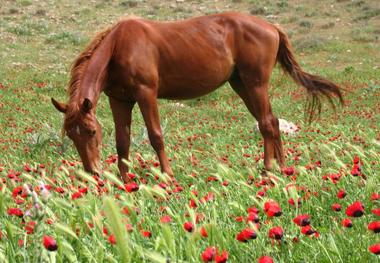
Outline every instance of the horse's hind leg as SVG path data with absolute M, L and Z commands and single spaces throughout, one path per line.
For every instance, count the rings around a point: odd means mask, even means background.
M 136 99 L 145 122 L 148 131 L 148 135 L 152 146 L 156 152 L 158 156 L 160 163 L 162 172 L 164 172 L 173 177 L 173 172 L 171 168 L 167 157 L 164 148 L 164 143 L 162 131 L 160 124 L 159 118 L 159 114 L 157 104 L 157 91 L 153 88 L 144 86 L 137 89 Z
M 260 131 L 264 139 L 264 165 L 267 170 L 272 170 L 272 159 L 275 158 L 281 168 L 283 167 L 285 162 L 280 133 L 279 128 L 279 120 L 273 115 L 269 99 L 268 88 L 269 84 L 267 80 L 259 83 L 246 80 L 243 81 L 236 72 L 230 80 L 229 82 L 236 93 L 241 97 L 248 109 L 258 122 Z
M 111 108 L 115 125 L 115 131 L 116 147 L 118 155 L 118 166 L 120 173 L 120 175 L 125 183 L 130 179 L 127 177 L 128 167 L 123 161 L 123 159 L 128 160 L 130 143 L 130 131 L 132 110 L 135 103 L 134 102 L 130 103 L 120 101 L 110 97 L 109 101 Z

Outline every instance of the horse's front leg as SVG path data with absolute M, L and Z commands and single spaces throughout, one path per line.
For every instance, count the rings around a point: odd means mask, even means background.
M 164 143 L 162 131 L 160 124 L 157 103 L 157 89 L 154 87 L 149 87 L 142 85 L 137 88 L 136 99 L 145 122 L 148 132 L 149 139 L 151 144 L 153 148 L 157 154 L 161 166 L 161 170 L 170 176 L 174 175 L 169 163 L 167 156 L 164 149 Z
M 115 125 L 115 133 L 116 147 L 118 155 L 118 167 L 120 172 L 120 176 L 121 176 L 124 182 L 130 181 L 127 175 L 128 171 L 128 167 L 123 161 L 123 159 L 128 160 L 129 156 L 130 139 L 130 135 L 131 119 L 132 111 L 135 101 L 130 103 L 118 100 L 110 97 L 109 100 L 112 112 Z

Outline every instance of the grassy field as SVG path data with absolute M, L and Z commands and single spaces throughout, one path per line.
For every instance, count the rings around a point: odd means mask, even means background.
M 0 262 L 201 262 L 208 256 L 217 262 L 223 262 L 223 257 L 216 257 L 206 248 L 215 247 L 219 254 L 226 250 L 229 262 L 257 262 L 261 256 L 269 256 L 276 262 L 380 262 L 379 256 L 369 250 L 371 246 L 380 244 L 379 226 L 380 214 L 380 7 L 377 1 L 351 0 L 298 1 L 216 0 L 173 1 L 145 0 L 110 1 L 56 1 L 2 0 L 0 8 Z M 325 76 L 339 84 L 344 90 L 346 105 L 334 112 L 326 104 L 320 119 L 308 126 L 304 121 L 305 92 L 277 68 L 271 77 L 271 102 L 277 116 L 297 124 L 301 130 L 294 136 L 283 135 L 287 165 L 295 170 L 286 175 L 278 171 L 263 179 L 259 174 L 263 166 L 263 141 L 255 126 L 255 122 L 239 98 L 227 84 L 211 94 L 199 99 L 187 101 L 160 101 L 160 112 L 167 150 L 178 184 L 170 184 L 157 167 L 157 159 L 150 145 L 138 106 L 133 113 L 131 156 L 131 173 L 135 174 L 139 189 L 133 192 L 119 181 L 117 173 L 113 123 L 106 96 L 102 94 L 97 113 L 103 128 L 103 164 L 107 172 L 99 179 L 82 173 L 79 156 L 69 139 L 61 136 L 63 118 L 50 103 L 50 97 L 65 101 L 71 62 L 96 33 L 129 14 L 160 20 L 174 20 L 194 16 L 232 10 L 253 14 L 282 25 L 290 36 L 300 64 L 309 72 Z M 263 208 L 269 200 L 277 202 L 283 213 L 279 216 L 273 216 Z M 294 217 L 309 214 L 311 230 L 293 223 Z M 269 237 L 272 227 L 283 228 L 283 236 L 276 241 Z M 360 217 L 352 217 L 350 205 L 359 200 L 365 207 L 358 207 Z M 240 234 L 244 229 L 254 231 L 258 238 L 246 234 L 244 243 Z M 348 218 L 353 223 L 351 227 L 341 222 Z

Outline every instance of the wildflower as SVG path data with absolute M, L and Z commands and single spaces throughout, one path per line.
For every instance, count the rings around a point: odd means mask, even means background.
M 283 236 L 283 231 L 282 227 L 281 227 L 277 226 L 279 227 L 274 227 L 269 230 L 269 235 L 268 233 L 269 238 L 279 240 L 281 240 Z
M 25 227 L 26 232 L 27 230 L 27 234 L 33 234 L 36 223 L 35 221 L 30 221 L 30 223 L 29 221 Z
M 377 222 L 372 222 L 369 224 L 368 225 L 368 230 L 370 230 L 374 232 L 375 233 L 380 233 L 380 221 L 375 221 Z
M 185 222 L 184 225 L 184 229 L 188 232 L 193 232 L 194 228 L 193 224 L 190 222 Z
M 364 208 L 363 204 L 359 201 L 354 202 L 354 203 L 347 207 L 346 211 L 346 215 L 348 216 L 355 217 L 361 217 L 364 213 Z
M 274 262 L 272 258 L 268 256 L 263 256 L 258 259 L 258 263 L 272 263 Z
M 247 228 L 243 230 L 236 236 L 236 239 L 241 242 L 247 242 L 251 239 L 255 239 L 257 236 L 253 229 Z
M 228 253 L 227 251 L 223 251 L 219 256 L 218 252 L 215 256 L 215 262 L 218 263 L 225 263 L 228 259 Z
M 290 176 L 294 174 L 295 172 L 295 168 L 293 167 L 286 167 L 282 169 L 282 171 L 285 175 Z
M 339 204 L 333 204 L 332 206 L 332 210 L 336 211 L 337 212 L 341 211 L 341 205 Z
M 209 247 L 204 250 L 204 251 L 201 255 L 203 262 L 209 262 L 213 261 L 214 257 L 215 257 L 216 251 L 215 247 Z
M 23 217 L 23 211 L 21 209 L 17 208 L 9 208 L 7 211 L 8 215 L 13 215 L 19 217 Z
M 108 229 L 104 226 L 103 227 L 103 235 L 104 233 L 107 237 L 109 234 Z
M 296 205 L 294 199 L 292 198 L 291 197 L 288 201 L 289 204 L 293 206 L 295 206 Z M 302 203 L 301 204 L 301 200 L 299 197 L 297 200 L 297 206 L 300 207 Z
M 141 233 L 144 237 L 150 238 L 151 236 L 151 232 L 149 231 L 142 230 Z
M 79 192 L 76 192 L 72 194 L 71 199 L 73 200 L 78 199 L 83 197 L 83 194 Z
M 19 247 L 23 247 L 24 245 L 24 241 L 21 239 L 19 239 L 18 242 Z
M 372 201 L 380 200 L 380 194 L 378 193 L 372 193 L 370 199 Z
M 196 208 L 197 206 L 197 204 L 195 200 L 194 199 L 190 199 L 190 200 L 189 204 L 190 208 Z
M 299 226 L 305 226 L 310 224 L 310 216 L 306 214 L 302 215 L 300 215 L 293 219 L 293 222 Z
M 205 228 L 206 227 L 201 227 L 200 229 L 200 233 L 202 237 L 207 238 L 208 236 L 208 234 Z
M 310 227 L 312 226 L 308 225 L 301 228 L 301 233 L 307 235 L 311 235 L 315 233 L 315 231 Z
M 163 223 L 170 223 L 172 220 L 170 216 L 166 215 L 162 217 L 161 216 L 160 222 Z
M 52 237 L 48 236 L 44 235 L 46 236 L 43 236 L 43 244 L 46 249 L 50 251 L 56 251 L 58 247 L 57 244 L 56 240 Z
M 353 226 L 352 221 L 348 218 L 342 220 L 342 225 L 347 228 L 351 228 Z
M 117 244 L 116 243 L 116 239 L 114 235 L 112 233 L 108 238 L 109 242 L 113 245 Z
M 375 244 L 369 247 L 369 251 L 377 255 L 380 255 L 380 243 L 376 243 L 378 244 Z
M 259 221 L 259 216 L 255 213 L 252 212 L 248 213 L 248 215 L 246 219 L 247 222 L 251 222 L 258 223 Z
M 252 206 L 253 207 L 249 207 L 247 210 L 248 213 L 253 213 L 258 214 L 259 212 L 259 211 L 256 207 Z
M 371 212 L 376 215 L 379 216 L 380 216 L 380 208 L 376 209 L 372 209 Z
M 139 185 L 137 183 L 133 182 L 131 183 L 125 184 L 125 190 L 129 193 L 134 192 L 139 190 Z
M 343 199 L 346 195 L 346 193 L 343 189 L 341 190 L 337 193 L 337 197 L 340 199 Z
M 271 201 L 267 201 L 264 205 L 264 211 L 267 215 L 267 216 L 271 217 L 275 216 L 276 217 L 280 216 L 282 213 L 282 211 L 280 207 L 276 201 L 270 200 Z

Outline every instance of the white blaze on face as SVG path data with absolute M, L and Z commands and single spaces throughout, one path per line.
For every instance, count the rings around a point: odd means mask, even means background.
M 75 130 L 77 135 L 80 135 L 80 130 L 79 126 L 76 126 Z

